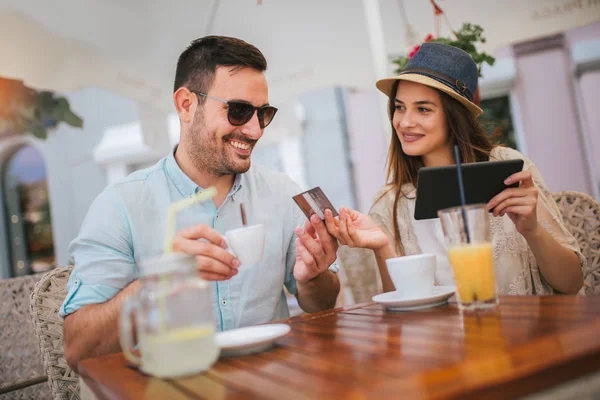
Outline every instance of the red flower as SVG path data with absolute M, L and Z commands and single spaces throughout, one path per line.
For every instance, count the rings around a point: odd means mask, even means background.
M 421 46 L 422 45 L 416 45 L 409 54 L 408 58 L 410 59 L 417 53 Z
M 419 45 L 415 45 L 409 54 L 408 57 L 410 59 L 418 52 L 421 46 L 421 44 L 417 44 Z M 434 37 L 434 35 L 433 34 L 429 34 L 425 37 L 424 42 L 428 42 L 432 40 Z

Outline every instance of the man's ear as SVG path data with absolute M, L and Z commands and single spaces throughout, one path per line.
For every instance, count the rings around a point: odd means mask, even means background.
M 181 87 L 173 94 L 174 104 L 176 109 L 179 116 L 180 121 L 183 123 L 189 123 L 192 121 L 196 107 L 194 105 L 198 105 L 196 95 L 191 92 L 185 87 Z

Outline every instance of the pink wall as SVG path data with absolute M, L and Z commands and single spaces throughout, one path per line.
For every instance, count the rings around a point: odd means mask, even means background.
M 592 162 L 596 172 L 596 178 L 600 180 L 600 90 L 600 70 L 595 70 L 584 73 L 579 80 L 579 83 L 586 123 L 586 127 L 591 147 Z
M 584 71 L 578 80 L 579 90 L 581 96 L 585 125 L 585 129 L 587 130 L 591 156 L 591 162 L 596 173 L 597 185 L 600 185 L 600 113 L 597 111 L 600 110 L 600 70 L 592 70 L 590 71 Z M 580 28 L 568 31 L 565 35 L 568 43 L 572 45 L 580 42 L 594 40 L 600 40 L 600 21 Z
M 563 47 L 555 47 L 516 55 L 517 72 L 516 93 L 519 103 L 528 155 L 538 167 L 550 191 L 573 190 L 593 194 L 583 154 L 583 147 L 577 115 L 573 84 L 574 83 L 568 50 Z
M 597 39 L 600 39 L 600 22 L 595 22 L 597 23 L 590 24 L 583 27 L 570 30 L 565 33 L 565 37 L 569 44 L 573 44 L 582 41 Z

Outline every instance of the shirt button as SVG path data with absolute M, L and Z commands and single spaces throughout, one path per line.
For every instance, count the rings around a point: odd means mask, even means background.
M 217 213 L 216 217 L 217 221 L 219 219 L 219 215 Z
M 227 301 L 226 300 L 222 300 L 221 304 L 222 302 L 222 305 L 226 305 L 227 303 Z

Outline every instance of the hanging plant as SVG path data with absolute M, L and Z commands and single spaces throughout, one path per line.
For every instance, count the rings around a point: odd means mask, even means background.
M 49 91 L 37 91 L 24 85 L 22 81 L 0 78 L 0 137 L 16 134 L 25 134 L 30 133 L 41 139 L 46 139 L 48 129 L 55 128 L 59 123 L 63 122 L 71 126 L 79 128 L 83 127 L 83 120 L 77 115 L 71 111 L 68 100 Z

